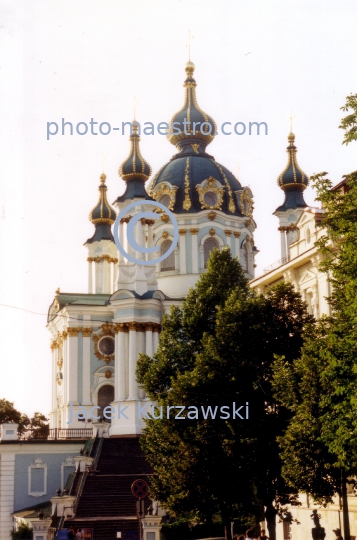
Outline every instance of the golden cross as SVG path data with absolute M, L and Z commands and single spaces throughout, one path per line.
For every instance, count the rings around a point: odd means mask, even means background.
M 189 60 L 190 62 L 190 51 L 191 41 L 193 40 L 194 36 L 191 36 L 191 33 L 189 29 L 188 34 L 189 34 L 188 36 L 188 40 L 186 44 L 186 47 L 188 47 L 188 52 Z
M 292 111 L 290 111 L 290 118 L 289 116 L 290 124 L 290 131 L 292 134 L 292 119 L 296 116 L 292 114 Z
M 137 102 L 136 97 L 134 97 L 133 105 L 134 119 L 135 121 L 136 119 L 136 108 L 138 104 L 138 100 Z

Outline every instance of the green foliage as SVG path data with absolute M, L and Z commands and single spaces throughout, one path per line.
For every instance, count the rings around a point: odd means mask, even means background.
M 352 94 L 346 98 L 346 104 L 340 109 L 345 112 L 351 109 L 354 111 L 341 120 L 340 128 L 345 130 L 345 133 L 343 143 L 347 145 L 351 142 L 357 139 L 357 94 Z
M 264 505 L 272 510 L 273 501 L 278 507 L 288 502 L 295 502 L 295 495 L 285 483 L 281 475 L 276 438 L 287 427 L 287 409 L 277 405 L 271 385 L 274 356 L 284 354 L 288 362 L 293 362 L 300 354 L 303 327 L 313 321 L 300 297 L 290 284 L 283 283 L 271 289 L 265 298 L 251 292 L 238 262 L 232 258 L 228 248 L 220 252 L 215 250 L 211 255 L 206 273 L 200 277 L 196 287 L 190 290 L 181 310 L 175 307 L 164 321 L 158 351 L 153 359 L 141 354 L 137 371 L 138 380 L 150 397 L 166 410 L 168 406 L 204 407 L 241 406 L 250 403 L 250 420 L 216 418 L 175 420 L 165 418 L 148 420 L 141 441 L 148 459 L 157 473 L 151 481 L 152 495 L 177 517 L 193 511 L 199 520 L 208 521 L 218 514 L 226 525 L 235 519 L 253 522 L 262 518 Z
M 48 419 L 42 414 L 38 412 L 35 412 L 32 421 L 24 414 L 14 408 L 14 403 L 10 402 L 5 399 L 0 399 L 0 424 L 5 423 L 19 423 L 18 432 L 20 436 L 26 436 L 27 432 L 34 439 L 46 439 L 49 431 Z
M 333 290 L 328 300 L 331 307 L 331 316 L 320 319 L 316 325 L 308 327 L 301 357 L 292 365 L 285 362 L 284 358 L 277 358 L 274 367 L 274 387 L 276 398 L 294 414 L 285 433 L 280 438 L 281 456 L 283 460 L 283 476 L 291 486 L 311 494 L 320 503 L 327 504 L 336 491 L 341 493 L 341 468 L 347 473 L 355 473 L 357 463 L 357 291 L 357 171 L 345 176 L 345 185 L 340 189 L 333 189 L 332 183 L 324 172 L 311 177 L 317 192 L 317 198 L 321 203 L 324 211 L 320 225 L 325 233 L 315 242 L 323 259 L 319 269 L 327 274 Z M 354 113 L 343 119 L 340 127 L 346 130 L 344 141 L 345 145 L 357 138 L 357 95 L 351 95 L 342 110 L 354 109 Z
M 14 540 L 32 540 L 33 536 L 33 529 L 23 521 L 18 525 L 18 526 L 16 530 L 11 531 L 11 539 Z

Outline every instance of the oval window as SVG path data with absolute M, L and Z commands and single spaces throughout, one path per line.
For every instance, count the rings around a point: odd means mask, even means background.
M 217 196 L 214 192 L 210 191 L 208 191 L 208 192 L 204 194 L 204 200 L 207 206 L 215 206 L 217 203 Z

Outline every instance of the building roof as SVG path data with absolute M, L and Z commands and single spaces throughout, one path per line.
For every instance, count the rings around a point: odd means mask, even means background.
M 89 219 L 95 226 L 95 231 L 93 236 L 85 242 L 88 244 L 98 241 L 107 240 L 114 242 L 114 239 L 111 230 L 111 226 L 115 221 L 116 217 L 116 213 L 112 207 L 108 203 L 106 194 L 107 188 L 105 181 L 107 176 L 103 173 L 100 177 L 99 196 L 98 202 L 94 208 L 89 212 Z

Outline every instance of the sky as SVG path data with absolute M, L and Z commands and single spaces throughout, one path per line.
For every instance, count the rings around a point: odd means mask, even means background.
M 357 35 L 355 28 L 357 5 L 355 1 L 315 0 L 249 0 L 94 0 L 30 0 L 22 1 L 0 0 L 1 17 L 0 106 L 0 397 L 13 401 L 18 409 L 30 415 L 36 410 L 48 415 L 51 403 L 51 357 L 49 332 L 46 328 L 47 312 L 58 286 L 62 292 L 87 292 L 87 252 L 83 244 L 94 232 L 87 215 L 97 201 L 99 178 L 103 170 L 107 176 L 108 198 L 112 203 L 126 188 L 116 171 L 129 152 L 128 136 L 116 130 L 108 135 L 57 135 L 46 139 L 47 122 L 61 123 L 62 118 L 74 124 L 91 121 L 109 122 L 112 127 L 133 119 L 134 96 L 137 100 L 136 117 L 141 122 L 167 122 L 183 103 L 184 68 L 188 58 L 188 30 L 192 33 L 191 59 L 195 64 L 198 104 L 220 125 L 224 122 L 267 122 L 268 135 L 218 135 L 206 150 L 237 176 L 241 184 L 250 187 L 254 195 L 255 243 L 258 249 L 256 275 L 280 258 L 278 220 L 272 214 L 285 198 L 275 182 L 287 163 L 286 149 L 291 111 L 300 167 L 309 175 L 326 170 L 333 182 L 338 183 L 343 175 L 356 169 L 356 145 L 342 146 L 343 131 L 338 128 L 343 113 L 340 109 L 349 93 L 356 93 Z M 175 149 L 157 130 L 154 136 L 142 136 L 141 151 L 155 173 L 175 154 Z M 315 206 L 313 190 L 309 187 L 305 192 L 306 203 Z

